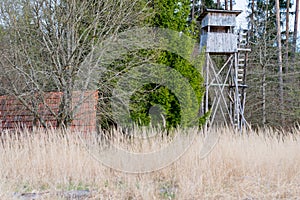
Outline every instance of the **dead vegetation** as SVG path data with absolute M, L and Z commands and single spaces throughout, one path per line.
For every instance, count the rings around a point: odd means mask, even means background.
M 223 128 L 218 130 L 221 134 L 218 143 L 212 152 L 204 159 L 200 160 L 200 152 L 204 137 L 199 133 L 187 152 L 174 163 L 163 169 L 144 174 L 137 174 L 123 173 L 106 167 L 94 157 L 90 155 L 78 134 L 68 132 L 63 134 L 54 130 L 45 132 L 40 130 L 20 133 L 18 137 L 6 137 L 0 146 L 0 199 L 26 199 L 25 195 L 35 194 L 27 199 L 133 199 L 296 199 L 300 191 L 300 146 L 299 142 L 300 136 L 300 129 L 294 129 L 292 134 L 278 135 L 275 131 L 270 129 L 254 131 L 248 131 L 242 135 L 235 134 L 230 130 Z M 134 147 L 142 149 L 144 145 Z M 76 197 L 76 193 L 85 195 Z M 127 145 L 137 145 L 131 142 Z

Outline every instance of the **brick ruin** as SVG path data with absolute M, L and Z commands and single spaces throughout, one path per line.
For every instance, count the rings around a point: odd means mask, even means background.
M 17 128 L 25 129 L 31 129 L 35 126 L 37 127 L 41 127 L 39 121 L 34 117 L 33 113 L 22 104 L 19 100 L 12 96 L 4 95 L 0 97 L 0 131 L 7 130 L 13 130 Z M 98 91 L 89 91 L 83 93 L 77 92 L 73 92 L 72 105 L 72 109 L 79 105 L 73 121 L 71 125 L 71 130 L 78 130 L 87 133 L 96 131 L 96 107 L 98 99 Z M 59 106 L 62 98 L 63 92 L 47 92 L 42 99 L 44 100 L 44 103 L 40 102 L 37 106 L 34 107 L 38 109 L 39 116 L 42 116 L 48 127 L 57 127 L 57 115 L 59 111 Z

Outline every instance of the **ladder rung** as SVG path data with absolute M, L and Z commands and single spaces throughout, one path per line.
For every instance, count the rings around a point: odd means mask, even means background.
M 240 51 L 244 51 L 251 52 L 251 49 L 247 48 L 239 48 L 236 50 Z
M 248 85 L 243 84 L 239 83 L 237 86 L 238 87 L 247 88 L 248 88 Z M 232 88 L 235 88 L 236 86 L 234 85 L 229 86 Z

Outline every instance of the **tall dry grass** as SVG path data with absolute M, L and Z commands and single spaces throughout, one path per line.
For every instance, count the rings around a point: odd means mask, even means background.
M 104 166 L 89 154 L 78 135 L 71 133 L 63 133 L 54 130 L 45 132 L 44 131 L 22 132 L 16 137 L 8 137 L 2 136 L 2 143 L 0 143 L 0 199 L 22 199 L 15 194 L 30 193 L 41 193 L 40 199 L 64 199 L 60 196 L 56 196 L 57 192 L 76 190 L 90 190 L 92 195 L 87 199 L 246 199 L 298 199 L 300 192 L 300 130 L 294 129 L 293 134 L 287 133 L 283 136 L 270 129 L 255 131 L 248 131 L 242 135 L 235 134 L 229 129 L 222 128 L 213 130 L 221 133 L 218 143 L 210 154 L 201 161 L 200 156 L 200 150 L 203 143 L 203 137 L 200 133 L 194 142 L 185 154 L 173 164 L 161 170 L 145 174 L 131 174 L 119 172 Z M 134 142 L 127 145 L 136 145 Z M 143 144 L 138 147 L 143 149 Z

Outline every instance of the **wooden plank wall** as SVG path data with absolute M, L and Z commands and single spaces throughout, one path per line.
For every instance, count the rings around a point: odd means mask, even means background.
M 203 20 L 202 19 L 201 26 L 202 28 L 208 26 L 222 26 L 235 27 L 236 25 L 236 16 L 235 14 L 217 13 L 208 13 Z
M 6 95 L 0 97 L 0 130 L 12 130 L 18 128 L 24 128 L 31 129 L 35 126 L 39 127 L 40 123 L 35 119 L 31 111 L 26 108 L 21 102 L 12 96 Z M 72 107 L 74 109 L 76 105 L 80 105 L 77 110 L 75 117 L 71 125 L 71 130 L 77 130 L 88 133 L 96 131 L 96 107 L 98 99 L 98 91 L 89 91 L 84 93 L 78 92 L 73 92 Z M 57 125 L 56 116 L 59 110 L 59 106 L 62 96 L 62 92 L 47 92 L 44 96 L 45 103 L 39 103 L 37 107 L 39 115 L 41 115 L 46 122 L 47 126 L 55 128 Z
M 237 52 L 237 35 L 230 33 L 222 33 L 211 32 L 201 35 L 200 46 L 201 50 L 205 45 L 206 49 L 206 52 L 211 53 L 232 53 Z

